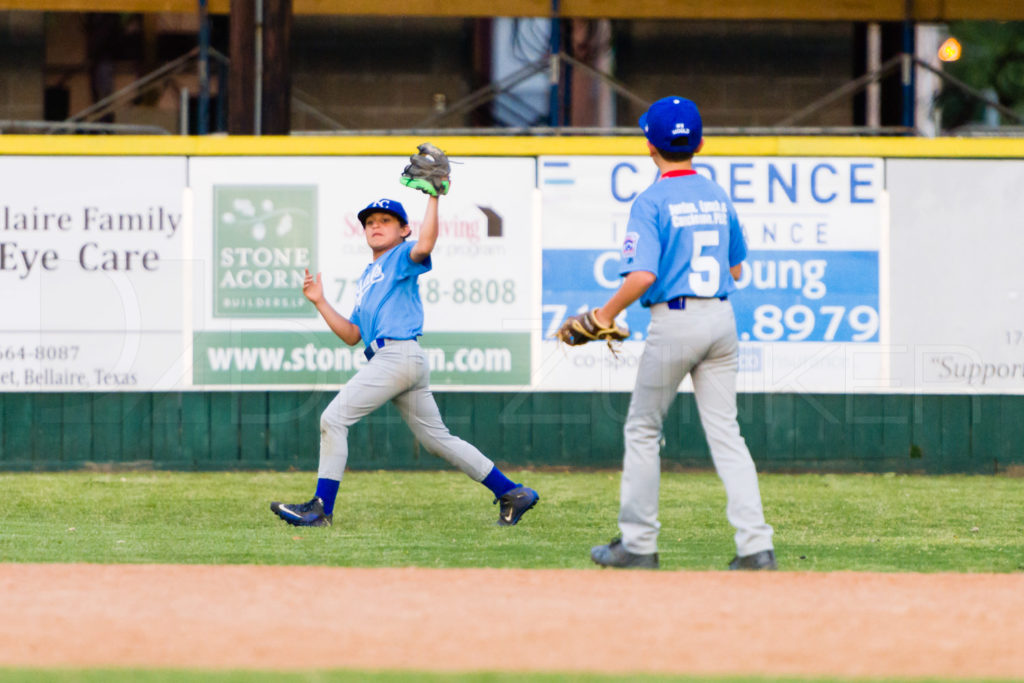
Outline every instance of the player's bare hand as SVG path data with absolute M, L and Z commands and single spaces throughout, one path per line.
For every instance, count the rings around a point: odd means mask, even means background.
M 601 308 L 593 309 L 593 317 L 599 328 L 612 328 L 614 321 L 605 317 Z
M 306 269 L 303 284 L 303 293 L 312 303 L 316 304 L 323 300 L 323 290 L 321 273 L 316 273 L 315 277 L 309 273 L 308 269 Z

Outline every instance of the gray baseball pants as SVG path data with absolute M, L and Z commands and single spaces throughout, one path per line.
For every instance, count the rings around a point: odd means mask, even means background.
M 418 441 L 431 453 L 444 459 L 476 481 L 482 481 L 493 468 L 493 462 L 472 445 L 452 435 L 444 424 L 429 386 L 429 363 L 426 355 L 415 339 L 387 342 L 345 385 L 322 414 L 320 423 L 321 431 L 318 477 L 341 480 L 345 469 L 348 455 L 347 435 L 349 427 L 390 400 L 398 410 Z
M 665 303 L 651 306 L 651 322 L 624 428 L 625 448 L 619 521 L 624 546 L 632 553 L 650 554 L 657 551 L 660 468 L 660 447 L 663 421 L 687 372 L 692 375 L 696 403 L 715 468 L 724 485 L 727 496 L 726 518 L 736 530 L 735 539 L 738 555 L 744 556 L 773 548 L 771 527 L 765 522 L 755 465 L 740 432 L 737 420 L 736 389 L 738 345 L 734 313 L 730 302 L 715 299 L 687 299 L 685 310 L 670 310 Z

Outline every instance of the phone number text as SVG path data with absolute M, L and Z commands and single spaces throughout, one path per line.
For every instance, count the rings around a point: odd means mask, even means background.
M 437 279 L 429 279 L 424 282 L 423 298 L 425 303 L 431 304 L 446 301 L 456 304 L 513 304 L 516 300 L 515 280 L 510 279 L 456 279 L 450 283 L 444 283 Z
M 60 360 L 73 361 L 77 359 L 79 352 L 79 345 L 64 345 L 46 346 L 40 345 L 38 346 L 22 346 L 0 347 L 0 361 L 18 361 L 33 360 L 37 361 L 54 360 Z
M 836 305 L 822 305 L 815 310 L 805 305 L 799 304 L 784 308 L 774 305 L 761 305 L 754 310 L 752 324 L 749 330 L 741 332 L 740 338 L 744 340 L 763 341 L 832 341 L 848 338 L 853 342 L 864 342 L 874 339 L 879 332 L 880 322 L 878 311 L 872 306 L 860 305 L 849 308 Z

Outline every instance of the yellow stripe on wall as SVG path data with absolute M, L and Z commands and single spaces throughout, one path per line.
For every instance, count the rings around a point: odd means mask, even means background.
M 0 135 L 0 155 L 109 156 L 409 156 L 426 137 L 400 136 L 333 136 L 329 137 L 247 136 L 80 136 Z M 1024 138 L 788 137 L 712 137 L 707 137 L 702 154 L 712 156 L 778 156 L 950 158 L 1024 158 Z M 616 137 L 575 136 L 541 137 L 440 136 L 428 138 L 452 156 L 647 155 L 645 139 L 640 136 Z

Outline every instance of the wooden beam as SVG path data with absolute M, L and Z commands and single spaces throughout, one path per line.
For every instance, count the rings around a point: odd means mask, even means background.
M 255 57 L 254 44 L 255 10 L 254 3 L 250 0 L 232 0 L 233 10 L 230 25 L 230 66 L 227 128 L 231 135 L 250 135 L 255 132 L 254 85 L 255 70 L 254 61 Z
M 262 107 L 261 133 L 271 135 L 287 135 L 291 128 L 290 110 L 291 104 L 291 78 L 289 52 L 292 21 L 292 0 L 264 0 Z
M 732 20 L 891 21 L 904 20 L 904 0 L 775 0 L 768 2 L 759 0 L 561 0 L 561 14 L 566 17 L 604 18 Z M 495 17 L 496 6 L 493 0 L 419 0 L 413 3 L 400 0 L 293 0 L 294 15 L 429 16 Z M 26 10 L 80 12 L 162 12 L 191 13 L 196 11 L 197 0 L 0 0 L 0 10 Z M 1024 20 L 1024 0 L 914 0 L 914 19 L 918 21 L 988 20 Z M 549 16 L 551 0 L 505 0 L 500 7 L 500 16 Z M 227 14 L 231 0 L 209 0 L 210 13 Z
M 603 0 L 561 0 L 562 11 L 565 16 L 620 18 L 667 18 L 716 20 L 902 21 L 905 17 L 905 4 L 903 0 L 832 0 L 828 2 L 809 0 L 731 0 L 727 2 L 717 2 L 713 0 L 618 0 L 614 2 Z M 936 22 L 964 19 L 1024 19 L 1024 3 L 1019 0 L 913 0 L 914 20 Z
M 199 4 L 196 0 L 0 0 L 0 10 L 29 10 L 63 12 L 131 12 L 154 13 L 160 12 L 181 13 L 196 13 Z M 217 14 L 228 14 L 230 0 L 209 0 L 209 12 Z

